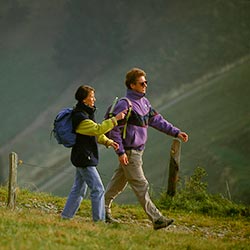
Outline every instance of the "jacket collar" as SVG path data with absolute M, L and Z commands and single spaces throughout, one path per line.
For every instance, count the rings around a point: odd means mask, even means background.
M 136 91 L 129 89 L 127 89 L 127 95 L 125 95 L 129 98 L 134 99 L 140 99 L 144 97 L 146 95 L 144 93 L 140 93 Z
M 96 109 L 96 107 L 91 107 L 87 105 L 83 104 L 85 103 L 79 103 L 79 101 L 76 105 L 76 110 L 83 111 L 87 112 L 89 115 L 93 115 L 95 113 Z

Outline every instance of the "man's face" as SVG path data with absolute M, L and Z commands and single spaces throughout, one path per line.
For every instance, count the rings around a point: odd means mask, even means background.
M 147 86 L 147 82 L 144 76 L 140 76 L 142 77 L 137 78 L 136 82 L 132 84 L 131 85 L 131 89 L 137 92 L 145 94 L 146 92 Z

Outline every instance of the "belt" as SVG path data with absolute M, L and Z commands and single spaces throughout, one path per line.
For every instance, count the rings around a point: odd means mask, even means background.
M 129 150 L 142 151 L 144 150 L 140 148 L 128 147 L 127 147 L 124 149 L 128 151 Z

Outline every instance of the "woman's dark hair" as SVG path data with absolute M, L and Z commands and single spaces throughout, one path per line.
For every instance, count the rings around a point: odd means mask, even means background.
M 94 91 L 95 93 L 95 89 L 92 87 L 87 85 L 83 85 L 81 86 L 77 89 L 77 90 L 75 94 L 75 99 L 80 103 L 88 96 L 91 91 Z
M 146 77 L 146 73 L 142 70 L 138 68 L 132 68 L 131 70 L 127 72 L 126 77 L 125 83 L 128 89 L 132 89 L 131 88 L 130 84 L 134 83 L 135 85 L 137 78 L 138 78 L 142 76 Z

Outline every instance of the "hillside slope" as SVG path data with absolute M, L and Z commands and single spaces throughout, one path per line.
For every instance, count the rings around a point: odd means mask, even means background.
M 8 176 L 8 153 L 15 150 L 23 161 L 19 174 L 19 184 L 25 186 L 66 195 L 71 185 L 73 174 L 72 167 L 69 161 L 69 151 L 57 145 L 49 136 L 54 117 L 62 107 L 74 105 L 73 95 L 79 82 L 92 84 L 96 89 L 98 111 L 97 120 L 102 120 L 104 111 L 115 96 L 124 95 L 124 77 L 128 69 L 134 66 L 142 67 L 148 73 L 149 87 L 148 95 L 154 106 L 160 109 L 171 100 L 171 93 L 178 92 L 185 86 L 207 74 L 213 72 L 250 54 L 249 40 L 250 36 L 250 20 L 249 13 L 250 7 L 248 1 L 210 1 L 205 3 L 195 0 L 187 2 L 158 0 L 156 4 L 149 1 L 138 2 L 130 1 L 110 1 L 108 5 L 95 0 L 91 2 L 46 0 L 41 2 L 25 1 L 1 2 L 0 14 L 1 18 L 0 82 L 1 86 L 0 98 L 1 102 L 0 109 L 2 115 L 0 141 L 0 183 L 6 183 Z M 106 184 L 109 179 L 116 160 L 113 152 L 109 151 L 111 162 L 104 160 L 100 170 Z M 193 125 L 182 121 L 167 109 L 167 115 L 173 122 L 190 131 Z M 162 184 L 154 184 L 156 192 L 165 185 L 161 179 Z M 191 162 L 186 173 L 190 171 L 199 162 Z M 177 111 L 180 117 L 185 117 L 186 113 L 182 109 Z M 162 155 L 162 144 L 156 149 Z M 203 85 L 207 81 L 202 81 L 196 86 Z M 108 152 L 101 147 L 101 153 Z M 236 158 L 241 165 L 242 158 Z

